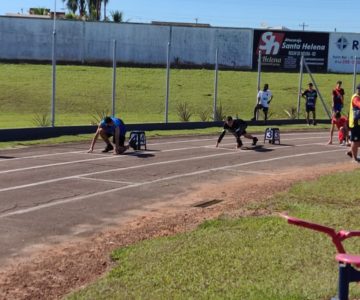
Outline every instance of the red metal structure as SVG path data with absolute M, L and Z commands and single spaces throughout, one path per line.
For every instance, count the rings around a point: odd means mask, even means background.
M 307 228 L 312 230 L 321 232 L 327 234 L 331 239 L 337 250 L 337 254 L 335 258 L 339 263 L 339 273 L 338 300 L 349 300 L 349 286 L 350 282 L 360 282 L 360 271 L 354 268 L 360 267 L 360 255 L 347 254 L 343 245 L 342 242 L 346 239 L 357 236 L 360 236 L 360 231 L 349 231 L 341 230 L 337 232 L 335 229 L 322 225 L 314 223 L 293 217 L 289 216 L 285 214 L 279 214 L 287 220 L 288 224 L 294 225 Z

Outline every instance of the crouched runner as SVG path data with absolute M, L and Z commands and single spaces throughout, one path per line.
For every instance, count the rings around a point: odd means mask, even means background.
M 105 152 L 114 151 L 114 154 L 121 154 L 126 151 L 129 147 L 124 145 L 126 132 L 126 127 L 124 123 L 121 119 L 107 116 L 101 121 L 95 134 L 92 140 L 90 148 L 88 152 L 89 153 L 93 152 L 94 147 L 98 137 L 100 136 L 106 144 L 105 149 L 101 152 L 107 153 Z M 108 138 L 113 137 L 114 147 Z
M 258 140 L 258 138 L 251 135 L 246 132 L 247 124 L 246 122 L 240 119 L 234 119 L 230 116 L 228 116 L 225 121 L 224 125 L 224 129 L 220 136 L 219 136 L 218 140 L 216 144 L 216 148 L 220 144 L 227 131 L 228 131 L 234 135 L 236 139 L 237 144 L 237 148 L 241 148 L 243 144 L 240 138 L 242 135 L 246 138 L 251 139 L 253 140 L 252 145 L 255 146 Z

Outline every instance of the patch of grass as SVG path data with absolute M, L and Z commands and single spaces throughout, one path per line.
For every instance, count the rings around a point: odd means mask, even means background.
M 287 193 L 280 193 L 262 203 L 249 205 L 248 209 L 256 210 L 266 208 L 270 215 L 259 217 L 246 217 L 238 219 L 220 219 L 206 222 L 193 232 L 165 238 L 150 240 L 125 248 L 114 251 L 111 257 L 119 263 L 105 278 L 69 297 L 69 299 L 274 299 L 328 299 L 336 295 L 337 281 L 337 264 L 334 259 L 335 249 L 327 236 L 308 230 L 288 225 L 281 218 L 271 215 L 279 211 L 287 210 L 289 214 L 304 218 L 340 229 L 360 229 L 360 221 L 358 217 L 360 211 L 360 187 L 358 183 L 360 179 L 360 170 L 321 177 L 318 181 L 296 183 Z M 360 239 L 347 240 L 346 247 L 355 253 L 359 253 Z M 351 297 L 360 297 L 360 286 L 351 284 Z
M 56 99 L 55 103 L 56 113 L 55 123 L 59 126 L 66 125 L 82 125 L 91 123 L 93 111 L 111 111 L 112 103 L 112 67 L 69 66 L 59 65 L 57 69 Z M 40 110 L 50 112 L 51 96 L 51 65 L 13 64 L 7 64 L 1 63 L 0 71 L 0 128 L 21 127 L 32 127 L 32 115 Z M 119 67 L 118 74 L 116 100 L 116 115 L 122 117 L 126 123 L 160 122 L 164 121 L 165 99 L 165 69 L 157 68 L 131 68 Z M 169 121 L 173 122 L 178 120 L 176 108 L 178 103 L 186 101 L 196 111 L 212 110 L 213 70 L 195 70 L 173 69 L 171 72 L 169 110 Z M 218 103 L 222 104 L 227 113 L 247 120 L 251 118 L 256 99 L 257 73 L 250 71 L 219 71 Z M 298 73 L 279 73 L 263 72 L 261 81 L 269 83 L 274 96 L 269 112 L 272 119 L 284 118 L 284 109 L 297 105 L 298 86 Z M 314 74 L 315 78 L 329 107 L 331 102 L 331 91 L 337 80 L 341 79 L 346 93 L 345 101 L 349 101 L 352 87 L 352 74 Z M 317 106 L 317 116 L 321 119 L 327 117 L 319 100 Z M 201 116 L 193 115 L 194 121 L 200 121 Z M 304 100 L 301 104 L 301 117 L 304 111 Z M 14 119 L 10 118 L 11 114 L 20 117 Z M 305 74 L 304 82 L 310 81 Z M 239 82 L 241 82 L 241 94 L 239 90 Z

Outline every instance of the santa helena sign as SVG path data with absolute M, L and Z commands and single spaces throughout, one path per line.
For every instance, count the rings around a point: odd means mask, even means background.
M 254 30 L 253 59 L 253 69 L 257 68 L 259 50 L 261 53 L 261 58 L 262 68 L 265 70 L 285 70 L 283 71 L 299 70 L 301 55 L 303 55 L 312 70 L 323 71 L 327 70 L 329 35 L 329 33 L 296 31 L 283 31 L 261 30 Z

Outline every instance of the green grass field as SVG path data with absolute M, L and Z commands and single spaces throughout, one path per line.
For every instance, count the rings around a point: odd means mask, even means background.
M 45 116 L 50 119 L 51 89 L 51 65 L 11 64 L 0 64 L 0 128 L 13 128 L 39 126 L 39 122 L 34 119 Z M 111 111 L 112 87 L 112 68 L 83 66 L 57 66 L 56 105 L 56 115 L 55 122 L 56 126 L 69 125 L 85 125 L 94 122 L 99 114 Z M 164 122 L 165 90 L 165 69 L 157 68 L 121 68 L 117 69 L 116 114 L 124 119 L 125 123 Z M 212 112 L 214 85 L 214 71 L 208 70 L 196 70 L 172 69 L 170 77 L 169 121 L 180 121 L 177 112 L 177 104 L 186 102 L 190 105 L 191 121 L 200 121 L 200 114 L 211 116 Z M 236 116 L 250 120 L 256 99 L 257 73 L 249 71 L 219 71 L 218 102 L 223 108 L 225 114 Z M 283 110 L 297 106 L 297 99 L 299 75 L 295 73 L 264 73 L 262 75 L 262 83 L 268 82 L 274 95 L 274 99 L 270 107 L 270 119 L 288 118 Z M 331 102 L 331 91 L 337 80 L 341 79 L 346 92 L 347 102 L 351 94 L 352 84 L 352 75 L 336 74 L 314 74 L 315 78 L 322 94 L 329 107 Z M 318 117 L 323 118 L 327 117 L 319 100 L 317 107 Z M 303 88 L 310 79 L 305 74 Z M 302 110 L 301 117 L 303 117 L 304 101 L 302 101 Z
M 318 181 L 296 183 L 288 192 L 280 193 L 262 203 L 248 205 L 247 209 L 256 211 L 266 209 L 270 214 L 266 216 L 252 217 L 245 217 L 238 219 L 221 219 L 205 222 L 195 231 L 171 237 L 154 239 L 115 251 L 111 256 L 119 263 L 108 275 L 94 284 L 72 295 L 67 299 L 236 299 L 311 300 L 328 299 L 336 295 L 337 283 L 337 264 L 334 258 L 335 249 L 328 237 L 319 233 L 289 225 L 274 213 L 285 211 L 292 215 L 340 229 L 360 229 L 359 184 L 360 170 L 352 172 L 335 174 L 321 177 Z M 352 238 L 345 243 L 349 253 L 359 253 L 360 239 Z M 351 284 L 351 299 L 360 297 L 360 285 Z

